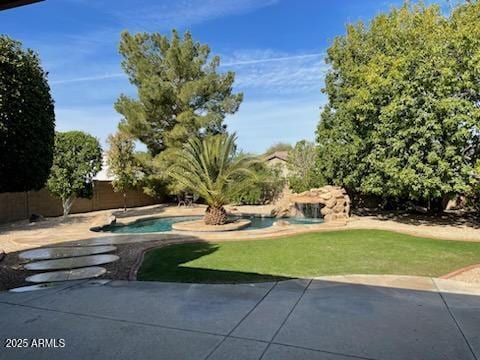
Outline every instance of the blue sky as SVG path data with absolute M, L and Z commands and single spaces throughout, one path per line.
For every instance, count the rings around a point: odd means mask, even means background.
M 244 100 L 237 114 L 227 118 L 229 130 L 238 132 L 240 148 L 246 151 L 261 152 L 274 142 L 294 143 L 302 138 L 314 140 L 314 133 L 325 98 L 320 92 L 327 67 L 324 62 L 324 54 L 335 36 L 344 34 L 346 23 L 368 19 L 404 1 L 400 0 L 383 1 L 379 0 L 180 0 L 48 0 L 33 5 L 0 12 L 0 33 L 13 37 L 39 53 L 44 67 L 49 73 L 49 79 L 55 103 L 57 129 L 61 131 L 76 129 L 84 130 L 98 137 L 103 144 L 108 134 L 115 131 L 120 117 L 112 107 L 120 92 L 135 96 L 135 89 L 129 84 L 120 67 L 120 57 L 117 51 L 120 31 L 127 29 L 132 32 L 143 31 L 156 31 L 167 34 L 173 28 L 191 31 L 195 39 L 210 46 L 213 53 L 221 56 L 222 62 L 221 70 L 232 70 L 237 72 L 235 90 L 244 92 Z

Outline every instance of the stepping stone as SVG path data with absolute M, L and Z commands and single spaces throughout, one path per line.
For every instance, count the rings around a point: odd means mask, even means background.
M 92 278 L 100 276 L 105 273 L 106 273 L 106 269 L 102 267 L 86 267 L 77 269 L 59 271 L 44 273 L 37 274 L 26 278 L 26 281 L 35 283 L 50 282 L 64 281 L 73 280 L 78 280 Z
M 116 250 L 116 246 L 89 246 L 87 247 L 60 247 L 48 248 L 36 249 L 23 252 L 19 254 L 19 258 L 25 260 L 38 260 L 57 259 L 62 258 L 84 256 L 89 255 L 100 254 L 110 252 Z
M 49 260 L 34 262 L 24 265 L 25 270 L 54 270 L 67 269 L 80 268 L 105 264 L 113 262 L 118 260 L 120 258 L 116 255 L 105 254 L 107 255 L 94 255 L 78 257 Z

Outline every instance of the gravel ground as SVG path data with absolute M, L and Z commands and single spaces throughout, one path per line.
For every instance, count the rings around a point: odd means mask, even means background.
M 458 275 L 454 276 L 449 279 L 453 280 L 460 281 L 471 283 L 476 283 L 480 284 L 480 264 L 479 266 L 473 269 L 464 272 Z

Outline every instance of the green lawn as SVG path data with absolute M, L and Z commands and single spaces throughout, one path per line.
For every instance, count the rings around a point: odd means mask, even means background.
M 415 237 L 381 230 L 345 230 L 328 232 L 303 234 L 280 239 L 251 241 L 226 242 L 213 244 L 205 243 L 181 244 L 153 250 L 148 252 L 138 274 L 138 280 L 148 280 L 186 282 L 234 282 L 263 281 L 281 278 L 309 277 L 344 274 L 393 274 L 431 276 L 440 276 L 462 267 L 480 262 L 480 243 L 438 240 Z

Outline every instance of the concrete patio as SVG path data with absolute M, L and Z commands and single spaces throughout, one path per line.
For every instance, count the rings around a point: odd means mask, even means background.
M 430 290 L 412 290 L 395 287 L 338 282 L 331 280 L 292 280 L 274 283 L 219 285 L 114 281 L 86 281 L 63 283 L 45 290 L 20 293 L 0 292 L 0 336 L 2 340 L 1 359 L 157 359 L 306 359 L 329 360 L 366 359 L 446 359 L 451 360 L 478 359 L 480 355 L 480 296 L 466 293 L 448 292 L 447 286 L 437 286 L 433 281 Z M 37 339 L 42 338 L 65 339 L 65 348 L 5 348 L 5 338 Z

